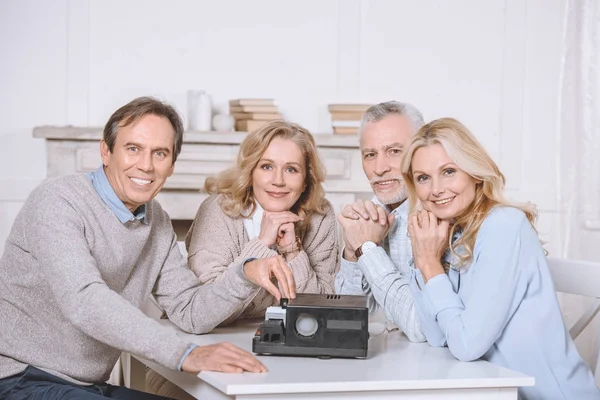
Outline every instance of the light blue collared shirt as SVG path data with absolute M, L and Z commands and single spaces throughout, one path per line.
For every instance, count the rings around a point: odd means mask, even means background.
M 370 312 L 374 313 L 381 306 L 388 320 L 400 328 L 412 342 L 424 342 L 426 339 L 421 328 L 419 319 L 414 306 L 409 284 L 411 273 L 409 262 L 412 257 L 412 249 L 410 239 L 407 234 L 409 207 L 408 199 L 393 210 L 380 202 L 377 198 L 373 197 L 373 202 L 395 215 L 395 220 L 381 246 L 370 250 L 364 253 L 358 262 L 352 262 L 341 257 L 341 266 L 335 278 L 335 285 L 336 293 L 345 294 L 363 294 L 367 295 Z
M 444 259 L 450 263 L 449 273 L 435 276 L 425 284 L 420 271 L 413 268 L 409 284 L 425 335 L 432 346 L 447 346 L 455 357 L 463 361 L 481 359 L 535 377 L 535 386 L 519 388 L 520 400 L 572 399 L 583 400 L 600 399 L 600 392 L 596 386 L 589 367 L 580 356 L 564 324 L 544 252 L 537 234 L 522 211 L 515 208 L 498 206 L 486 217 L 478 232 L 470 266 L 457 269 L 456 259 L 451 256 Z
M 136 209 L 135 214 L 130 211 L 118 197 L 109 182 L 102 165 L 97 170 L 89 173 L 87 175 L 99 196 L 104 201 L 119 220 L 123 223 L 134 220 L 142 220 L 143 223 L 147 224 L 148 222 L 146 216 L 146 204 L 141 205 Z M 178 365 L 178 369 L 180 372 L 185 359 L 198 345 L 194 344 L 191 344 L 182 357 Z
M 104 170 L 103 164 L 96 170 L 87 174 L 87 175 L 101 199 L 106 203 L 119 220 L 123 223 L 137 219 L 147 224 L 146 213 L 146 204 L 141 205 L 136 209 L 135 214 L 130 211 L 118 197 L 109 182 Z

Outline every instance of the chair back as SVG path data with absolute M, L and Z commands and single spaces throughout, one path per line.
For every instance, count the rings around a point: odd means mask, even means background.
M 556 291 L 566 293 L 584 296 L 593 298 L 593 302 L 580 318 L 569 330 L 571 336 L 574 341 L 592 321 L 596 315 L 600 312 L 600 263 L 586 261 L 570 260 L 551 257 L 548 257 L 547 261 Z M 600 356 L 600 349 L 598 349 L 598 354 L 593 362 L 596 364 L 591 366 L 597 386 L 600 387 L 600 368 L 598 367 Z M 598 344 L 600 347 L 600 340 Z

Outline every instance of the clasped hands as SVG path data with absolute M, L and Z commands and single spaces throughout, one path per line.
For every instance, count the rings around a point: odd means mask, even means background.
M 441 263 L 442 256 L 448 247 L 449 222 L 445 220 L 439 220 L 432 212 L 425 210 L 417 210 L 410 214 L 408 220 L 408 234 L 411 240 L 413 259 L 416 267 L 420 270 L 425 282 L 437 275 L 445 273 L 444 269 Z
M 415 266 L 420 269 L 423 276 L 426 281 L 439 274 L 445 273 L 441 263 L 441 259 L 448 246 L 449 222 L 437 218 L 432 212 L 425 210 L 417 210 L 410 214 L 408 220 L 408 233 L 410 237 Z M 389 214 L 381 207 L 368 200 L 364 201 L 360 199 L 350 205 L 345 206 L 342 212 L 338 217 L 338 221 L 343 226 L 345 241 L 344 258 L 351 261 L 355 261 L 355 250 L 366 241 L 371 241 L 379 244 L 385 238 L 394 222 L 394 214 Z
M 296 286 L 293 274 L 287 263 L 297 256 L 301 249 L 297 243 L 295 227 L 295 223 L 302 221 L 299 216 L 289 211 L 275 212 L 269 212 L 265 210 L 261 221 L 261 229 L 257 240 L 269 248 L 275 245 L 280 249 L 280 255 L 262 259 L 258 259 L 248 262 L 244 266 L 244 273 L 248 280 L 259 286 L 263 287 L 278 300 L 283 296 L 291 299 L 295 298 Z
M 386 236 L 394 221 L 394 215 L 386 213 L 386 210 L 369 200 L 365 201 L 359 199 L 352 204 L 345 206 L 341 213 L 338 217 L 338 221 L 343 228 L 345 241 L 344 258 L 350 261 L 356 261 L 355 254 L 356 249 L 361 246 L 364 242 L 369 241 L 380 244 Z

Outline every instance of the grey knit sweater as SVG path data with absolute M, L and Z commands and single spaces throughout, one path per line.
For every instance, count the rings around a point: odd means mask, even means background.
M 73 175 L 47 180 L 33 191 L 18 214 L 6 243 L 5 251 L 0 261 L 0 378 L 13 375 L 32 365 L 69 380 L 82 383 L 106 381 L 122 350 L 139 355 L 175 370 L 190 343 L 144 315 L 139 309 L 152 293 L 173 322 L 187 332 L 203 333 L 211 330 L 242 305 L 257 287 L 244 278 L 241 269 L 210 285 L 201 285 L 180 254 L 169 218 L 156 201 L 151 201 L 146 208 L 147 223 L 137 220 L 121 223 L 99 196 L 86 175 Z
M 242 218 L 232 218 L 223 212 L 219 203 L 221 195 L 211 195 L 201 205 L 186 238 L 186 247 L 188 251 L 188 265 L 203 283 L 211 284 L 229 279 L 229 275 L 236 273 L 237 266 L 248 258 L 265 258 L 274 256 L 278 253 L 264 245 L 257 239 L 250 240 L 244 226 Z M 296 282 L 297 293 L 334 293 L 334 280 L 339 267 L 339 257 L 336 218 L 332 207 L 328 202 L 324 215 L 314 213 L 302 238 L 302 249 L 298 255 L 288 263 Z M 231 314 L 224 324 L 229 323 L 239 318 L 263 317 L 267 307 L 276 304 L 276 299 L 264 289 L 258 288 L 247 300 L 245 305 Z

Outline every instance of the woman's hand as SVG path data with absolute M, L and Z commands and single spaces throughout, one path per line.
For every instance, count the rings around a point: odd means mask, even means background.
M 412 247 L 413 257 L 416 267 L 420 269 L 424 279 L 426 281 L 437 275 L 445 273 L 441 263 L 441 259 L 448 245 L 449 222 L 443 220 L 439 221 L 433 213 L 425 210 L 412 212 L 409 217 L 408 232 L 410 236 Z
M 255 284 L 264 288 L 279 301 L 282 296 L 291 299 L 296 298 L 296 286 L 293 274 L 291 270 L 284 260 L 282 256 L 278 255 L 272 257 L 250 261 L 244 264 L 243 269 L 244 274 L 248 280 Z M 277 283 L 279 288 L 274 284 Z
M 260 242 L 269 247 L 277 243 L 281 235 L 285 240 L 289 240 L 289 236 L 293 234 L 293 240 L 295 240 L 295 229 L 290 229 L 290 223 L 293 228 L 293 224 L 302 220 L 299 216 L 289 211 L 273 212 L 264 211 L 261 222 L 261 229 L 258 238 Z M 285 224 L 285 232 L 280 233 L 280 232 Z
M 278 232 L 277 243 L 279 247 L 292 245 L 296 239 L 295 224 L 290 222 L 291 223 L 286 223 L 281 225 Z
M 279 251 L 281 251 L 287 263 L 288 262 L 295 258 L 299 254 L 301 247 L 301 243 L 299 242 L 297 243 L 296 237 L 295 224 L 290 222 L 281 225 L 279 229 L 277 241 L 277 246 Z

